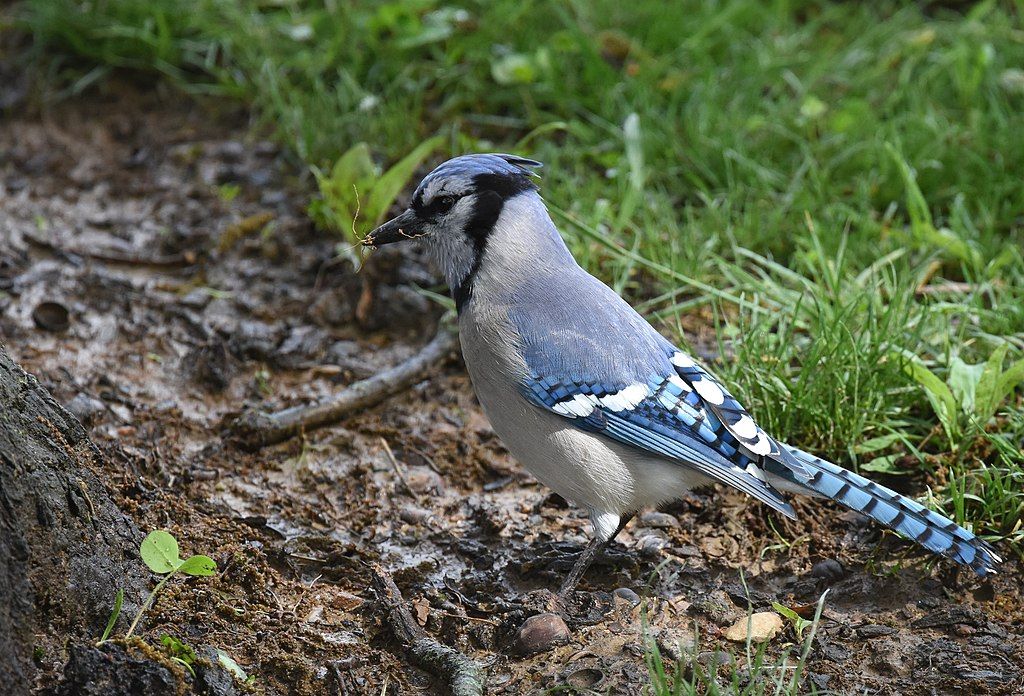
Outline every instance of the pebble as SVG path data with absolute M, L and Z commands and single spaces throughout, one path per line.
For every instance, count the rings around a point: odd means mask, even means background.
M 837 581 L 843 578 L 845 574 L 845 570 L 841 564 L 835 559 L 825 559 L 814 564 L 810 572 L 813 577 L 821 578 L 831 582 Z
M 635 606 L 639 604 L 641 600 L 640 596 L 634 591 L 631 588 L 621 587 L 613 590 L 613 595 L 617 598 L 624 600 L 632 606 Z
M 780 632 L 784 626 L 782 618 L 774 612 L 760 612 L 752 614 L 749 618 L 745 616 L 733 623 L 725 632 L 726 639 L 734 642 L 745 643 L 749 637 L 752 642 L 759 643 L 768 641 Z M 749 622 L 749 634 L 748 631 L 748 620 Z
M 45 301 L 36 306 L 32 312 L 32 318 L 36 326 L 43 330 L 58 333 L 65 331 L 69 328 L 70 324 L 69 313 L 68 309 L 62 304 L 55 302 Z
M 410 466 L 407 471 L 406 478 L 410 489 L 417 494 L 436 493 L 438 494 L 443 492 L 446 486 L 443 478 L 438 474 L 428 467 L 422 466 Z
M 733 663 L 733 658 L 728 652 L 722 651 L 710 651 L 703 652 L 698 655 L 697 661 L 707 669 L 715 668 L 729 665 Z
M 652 556 L 657 556 L 664 548 L 668 546 L 668 541 L 654 534 L 648 534 L 639 539 L 636 543 L 636 547 L 639 552 L 645 555 Z
M 527 655 L 546 651 L 569 641 L 569 630 L 563 619 L 559 615 L 552 613 L 543 613 L 528 618 L 523 624 L 518 631 L 515 643 L 516 649 L 519 653 Z
M 430 525 L 434 518 L 433 513 L 429 510 L 417 507 L 409 506 L 400 509 L 399 514 L 400 519 L 408 524 L 417 525 Z
M 679 662 L 685 657 L 692 656 L 696 646 L 694 634 L 667 628 L 662 630 L 655 635 L 656 644 L 663 656 L 675 662 Z
M 639 521 L 641 525 L 645 527 L 663 529 L 676 528 L 680 526 L 678 520 L 672 515 L 663 512 L 651 511 L 641 515 Z
M 89 396 L 84 393 L 79 393 L 66 405 L 66 409 L 85 425 L 90 425 L 95 418 L 106 409 L 104 404 L 98 400 Z

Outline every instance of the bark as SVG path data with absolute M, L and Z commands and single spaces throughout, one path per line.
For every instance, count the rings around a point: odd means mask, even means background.
M 0 344 L 0 681 L 10 693 L 26 693 L 36 685 L 40 673 L 66 661 L 68 644 L 96 641 L 103 629 L 118 587 L 125 588 L 125 612 L 132 612 L 146 588 L 136 549 L 143 536 L 133 522 L 120 511 L 91 467 L 100 455 L 77 419 L 62 408 L 35 378 L 23 371 Z

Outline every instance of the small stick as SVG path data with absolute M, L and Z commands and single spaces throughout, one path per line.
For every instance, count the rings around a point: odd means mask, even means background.
M 416 622 L 391 576 L 377 563 L 371 566 L 373 587 L 387 623 L 398 640 L 407 647 L 414 663 L 448 682 L 452 696 L 480 696 L 484 693 L 485 671 L 483 667 L 462 653 L 431 638 Z
M 244 449 L 253 451 L 268 445 L 279 443 L 302 432 L 338 422 L 355 413 L 371 407 L 411 386 L 422 379 L 430 368 L 447 357 L 457 344 L 456 336 L 443 326 L 426 346 L 406 361 L 366 379 L 354 383 L 340 393 L 321 402 L 308 406 L 293 407 L 274 413 L 259 411 L 245 411 L 228 427 L 228 438 Z
M 419 503 L 421 499 L 411 487 L 407 478 L 389 445 L 385 438 L 382 435 L 379 439 L 393 468 L 406 491 Z
M 29 234 L 23 234 L 23 238 L 31 244 L 61 256 L 71 254 L 98 261 L 103 263 L 158 268 L 183 268 L 195 265 L 198 259 L 195 253 L 190 251 L 181 254 L 144 256 L 136 256 L 115 251 L 89 250 L 76 248 L 64 249 L 53 242 L 35 237 Z

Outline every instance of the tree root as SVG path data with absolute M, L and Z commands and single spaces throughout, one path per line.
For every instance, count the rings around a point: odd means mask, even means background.
M 462 653 L 431 638 L 416 622 L 391 576 L 377 563 L 370 566 L 373 576 L 373 587 L 376 593 L 378 603 L 383 609 L 387 623 L 400 642 L 407 647 L 414 663 L 448 682 L 452 696 L 483 696 L 485 683 L 485 671 L 483 667 Z
M 338 422 L 354 413 L 373 406 L 420 381 L 431 367 L 445 358 L 457 345 L 457 337 L 446 328 L 441 327 L 430 343 L 409 359 L 372 377 L 354 383 L 335 396 L 317 404 L 290 408 L 279 412 L 245 411 L 228 428 L 228 438 L 240 447 L 250 451 L 281 442 L 302 432 Z

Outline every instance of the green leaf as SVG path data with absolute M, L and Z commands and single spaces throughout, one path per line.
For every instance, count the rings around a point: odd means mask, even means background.
M 380 177 L 373 185 L 366 208 L 366 219 L 375 225 L 380 223 L 398 195 L 423 161 L 439 147 L 444 141 L 443 136 L 434 136 L 421 143 Z
M 985 364 L 971 365 L 966 363 L 958 357 L 953 357 L 950 362 L 949 371 L 947 382 L 955 398 L 964 414 L 974 416 L 977 387 L 983 375 Z
M 917 182 L 915 173 L 899 151 L 889 142 L 885 146 L 897 168 L 903 181 L 906 193 L 906 204 L 910 220 L 910 233 L 915 242 L 922 246 L 937 247 L 956 259 L 976 267 L 980 266 L 980 253 L 965 240 L 946 228 L 936 228 L 925 198 Z
M 999 386 L 997 391 L 998 397 L 996 407 L 1018 386 L 1024 384 L 1024 358 L 1015 363 L 1003 373 L 999 380 Z
M 907 352 L 896 353 L 897 359 L 902 359 L 904 371 L 916 381 L 922 388 L 936 415 L 939 419 L 951 443 L 954 444 L 959 434 L 958 409 L 956 400 L 950 388 L 937 376 L 929 370 L 917 356 Z
M 149 533 L 140 546 L 140 552 L 142 559 L 154 573 L 165 574 L 174 571 L 180 567 L 181 563 L 177 541 L 171 534 L 163 530 L 157 530 Z
M 114 628 L 122 608 L 124 595 L 124 588 L 119 588 L 115 596 L 114 606 L 110 615 L 107 623 L 98 644 L 101 644 L 108 640 Z
M 356 211 L 359 206 L 360 197 L 371 189 L 379 172 L 371 156 L 369 146 L 364 142 L 360 142 L 349 149 L 337 160 L 328 175 L 314 167 L 313 171 L 316 178 L 322 199 L 319 205 L 310 204 L 311 213 L 319 221 L 337 229 L 346 234 L 351 234 Z
M 217 571 L 216 563 L 210 557 L 203 555 L 193 555 L 186 560 L 180 565 L 179 570 L 184 573 L 191 576 L 209 576 L 214 575 Z
M 901 455 L 897 454 L 891 454 L 878 457 L 859 465 L 859 470 L 878 473 L 897 474 L 904 473 L 894 467 L 894 463 L 898 460 Z
M 492 76 L 496 83 L 503 85 L 520 84 L 528 84 L 534 82 L 538 75 L 537 68 L 530 56 L 518 53 L 512 53 L 501 57 L 492 62 L 491 69 Z
M 245 682 L 248 678 L 246 673 L 243 668 L 224 651 L 217 648 L 218 659 L 220 663 L 233 677 L 239 681 Z
M 994 414 L 1006 394 L 1000 394 L 1000 384 L 1003 373 L 1002 367 L 1008 348 L 1007 344 L 1002 344 L 993 351 L 984 365 L 977 384 L 974 407 L 971 412 L 978 420 L 983 427 Z
M 788 607 L 777 602 L 772 602 L 772 606 L 775 611 L 790 620 L 790 621 L 795 623 L 804 620 L 797 613 Z
M 902 437 L 902 433 L 890 433 L 888 434 L 865 440 L 855 445 L 854 451 L 859 454 L 868 454 L 882 450 L 897 442 L 901 441 Z

